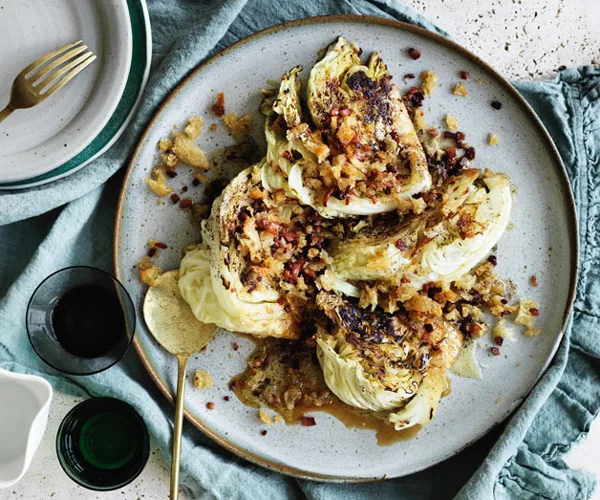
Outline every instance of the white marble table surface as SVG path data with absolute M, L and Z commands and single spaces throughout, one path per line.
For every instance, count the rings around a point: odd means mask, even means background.
M 502 74 L 511 79 L 540 79 L 553 77 L 560 66 L 578 66 L 592 63 L 600 65 L 600 0 L 461 0 L 406 0 L 404 1 L 451 34 L 454 39 L 494 66 Z M 113 492 L 101 493 L 86 490 L 74 484 L 64 473 L 56 460 L 54 442 L 57 428 L 62 418 L 80 399 L 63 394 L 55 394 L 50 411 L 48 428 L 41 446 L 27 474 L 21 482 L 9 489 L 0 491 L 0 498 L 8 500 L 19 499 L 32 500 L 53 499 L 150 500 L 168 498 L 169 466 L 154 444 L 149 462 L 140 477 L 127 487 Z M 575 447 L 566 459 L 570 466 L 596 472 L 600 481 L 600 421 L 596 420 L 588 437 Z M 600 486 L 593 499 L 600 500 Z

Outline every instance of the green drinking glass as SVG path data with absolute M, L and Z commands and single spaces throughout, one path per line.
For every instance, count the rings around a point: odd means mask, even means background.
M 104 491 L 118 489 L 128 484 L 138 477 L 147 463 L 150 451 L 150 440 L 146 425 L 141 417 L 131 405 L 113 398 L 94 398 L 83 402 L 71 410 L 63 420 L 58 430 L 56 444 L 58 459 L 63 469 L 71 479 L 80 485 L 91 490 Z

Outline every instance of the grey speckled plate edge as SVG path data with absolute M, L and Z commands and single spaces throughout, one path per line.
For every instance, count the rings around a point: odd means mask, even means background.
M 554 160 L 553 168 L 557 170 L 569 207 L 571 259 L 570 268 L 569 293 L 561 330 L 556 336 L 553 348 L 537 378 L 531 381 L 531 385 L 521 399 L 525 398 L 546 370 L 554 356 L 562 338 L 574 301 L 578 271 L 578 238 L 575 205 L 565 168 L 558 152 L 551 138 L 540 120 L 529 105 L 513 86 L 489 65 L 458 44 L 442 36 L 413 25 L 394 20 L 365 16 L 340 15 L 314 17 L 281 24 L 262 30 L 239 41 L 202 63 L 185 78 L 158 109 L 139 142 L 130 161 L 120 197 L 116 216 L 114 238 L 114 252 L 115 274 L 121 280 L 119 253 L 121 238 L 121 223 L 127 186 L 133 170 L 138 153 L 158 118 L 174 96 L 178 94 L 184 86 L 212 63 L 242 45 L 261 37 L 265 37 L 289 27 L 334 22 L 346 22 L 390 26 L 402 31 L 412 32 L 433 40 L 444 45 L 449 49 L 469 59 L 521 104 L 533 129 L 542 136 Z M 365 482 L 386 479 L 387 476 L 357 477 L 335 476 L 316 473 L 278 463 L 245 449 L 234 442 L 208 428 L 199 418 L 185 410 L 185 415 L 193 425 L 224 448 L 249 461 L 275 471 L 301 478 L 334 482 Z M 144 366 L 159 389 L 169 401 L 173 403 L 173 395 L 161 375 L 151 363 L 142 344 L 135 338 L 134 346 Z M 491 430 L 491 428 L 446 456 L 428 465 L 434 465 L 458 453 Z M 508 414 L 495 425 L 505 420 Z M 411 469 L 410 474 L 418 471 Z

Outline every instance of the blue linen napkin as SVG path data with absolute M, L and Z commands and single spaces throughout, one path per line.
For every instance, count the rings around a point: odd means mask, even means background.
M 600 68 L 592 66 L 561 72 L 553 82 L 515 83 L 542 119 L 557 144 L 570 176 L 579 214 L 581 268 L 573 317 L 552 365 L 519 410 L 507 422 L 458 455 L 423 472 L 403 478 L 371 484 L 327 484 L 290 478 L 254 466 L 224 451 L 186 423 L 182 455 L 182 480 L 191 498 L 250 499 L 307 498 L 317 500 L 380 498 L 419 499 L 437 498 L 484 499 L 589 499 L 596 483 L 590 474 L 568 469 L 561 457 L 584 436 L 600 408 L 600 234 L 595 230 L 600 224 Z M 154 46 L 153 73 L 137 116 L 123 137 L 109 152 L 76 174 L 46 186 L 22 192 L 0 193 L 0 367 L 16 371 L 41 374 L 58 390 L 84 396 L 113 396 L 130 402 L 141 413 L 164 453 L 170 454 L 171 408 L 154 386 L 132 350 L 123 361 L 106 372 L 89 377 L 66 377 L 44 365 L 34 354 L 26 337 L 24 322 L 27 301 L 38 282 L 59 268 L 78 264 L 93 265 L 112 272 L 112 234 L 117 195 L 123 176 L 118 170 L 125 164 L 137 138 L 155 109 L 179 80 L 204 58 L 252 32 L 283 21 L 315 15 L 339 13 L 363 14 L 392 17 L 442 32 L 415 12 L 392 0 L 310 0 L 273 3 L 267 0 L 176 0 L 149 1 Z

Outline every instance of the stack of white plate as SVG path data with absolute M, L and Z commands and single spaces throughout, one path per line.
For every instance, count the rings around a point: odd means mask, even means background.
M 2 38 L 0 56 L 0 109 L 8 103 L 12 82 L 19 72 L 38 57 L 76 40 L 82 40 L 99 57 L 96 61 L 58 92 L 37 106 L 28 109 L 16 111 L 0 124 L 0 189 L 20 189 L 44 184 L 69 175 L 80 169 L 107 150 L 120 136 L 134 113 L 148 78 L 151 56 L 151 34 L 147 8 L 144 0 L 49 0 L 42 2 L 35 0 L 10 0 L 3 3 L 0 13 L 0 31 Z

